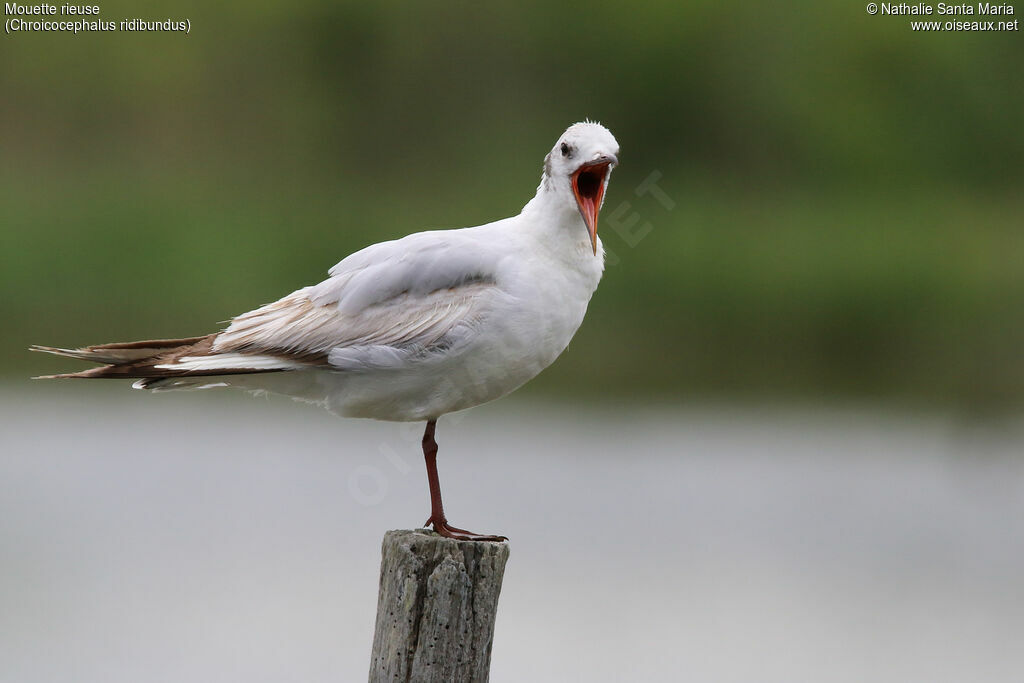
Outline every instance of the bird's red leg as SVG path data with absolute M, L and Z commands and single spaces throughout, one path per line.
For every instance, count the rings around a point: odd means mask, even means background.
M 466 530 L 451 526 L 447 521 L 444 514 L 436 461 L 438 447 L 434 438 L 436 419 L 428 420 L 422 442 L 427 472 L 431 502 L 431 514 L 424 526 L 432 526 L 439 535 L 459 540 L 484 541 L 504 541 L 508 539 L 503 536 L 475 534 Z

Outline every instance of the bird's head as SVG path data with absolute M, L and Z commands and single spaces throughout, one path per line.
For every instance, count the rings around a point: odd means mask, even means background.
M 619 145 L 610 131 L 600 124 L 588 121 L 574 124 L 565 131 L 545 159 L 544 176 L 542 183 L 568 205 L 576 206 L 588 231 L 595 255 L 597 251 L 597 228 L 598 216 L 612 169 L 618 162 Z

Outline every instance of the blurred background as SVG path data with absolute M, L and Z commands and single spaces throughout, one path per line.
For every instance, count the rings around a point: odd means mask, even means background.
M 689 672 L 701 680 L 1011 680 L 1024 661 L 1011 645 L 1024 637 L 1024 482 L 1024 220 L 1024 45 L 1019 32 L 915 33 L 906 17 L 871 16 L 850 2 L 569 4 L 227 2 L 101 2 L 101 19 L 191 19 L 192 33 L 16 34 L 0 38 L 0 554 L 0 681 L 226 680 L 351 680 L 366 675 L 380 535 L 421 521 L 428 501 L 414 433 L 394 425 L 335 420 L 308 407 L 229 394 L 147 396 L 118 384 L 32 384 L 27 376 L 82 366 L 25 352 L 30 343 L 69 345 L 210 333 L 221 321 L 324 277 L 326 269 L 357 248 L 423 229 L 473 225 L 514 214 L 534 194 L 544 155 L 567 124 L 589 117 L 607 124 L 623 147 L 600 220 L 610 262 L 582 329 L 563 358 L 513 398 L 440 424 L 442 468 L 455 524 L 509 534 L 513 543 L 491 680 L 662 680 Z M 601 504 L 614 487 L 629 505 L 617 512 Z

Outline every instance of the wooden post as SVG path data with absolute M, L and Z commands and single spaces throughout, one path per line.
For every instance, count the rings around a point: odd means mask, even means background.
M 470 682 L 477 683 L 488 680 L 497 604 L 509 551 L 508 543 L 454 541 L 423 529 L 386 532 L 383 540 L 378 607 L 369 678 L 370 683 Z

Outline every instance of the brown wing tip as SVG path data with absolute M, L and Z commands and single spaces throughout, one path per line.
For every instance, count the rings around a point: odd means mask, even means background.
M 67 350 L 61 348 L 33 344 L 28 347 L 28 350 L 34 352 L 39 352 L 54 353 L 58 354 Z
M 91 350 L 120 350 L 143 349 L 172 349 L 184 346 L 189 346 L 197 343 L 215 335 L 205 335 L 197 337 L 172 339 L 163 339 L 147 340 L 132 342 L 123 342 L 93 345 L 85 348 Z
M 66 373 L 50 375 L 45 375 L 33 377 L 31 379 L 66 379 L 91 378 L 117 376 L 118 375 L 111 375 L 110 370 L 115 366 L 107 365 L 72 373 Z

